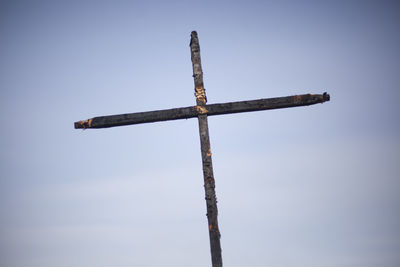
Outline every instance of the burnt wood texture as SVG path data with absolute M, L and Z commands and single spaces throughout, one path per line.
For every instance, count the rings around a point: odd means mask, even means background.
M 200 48 L 197 34 L 194 30 L 191 34 L 190 46 L 196 102 L 196 106 L 187 107 L 145 112 L 132 113 L 116 115 L 96 117 L 87 120 L 79 121 L 74 123 L 75 128 L 103 128 L 170 120 L 185 119 L 198 117 L 201 151 L 207 213 L 212 265 L 214 267 L 222 267 L 222 261 L 220 239 L 220 233 L 218 225 L 218 214 L 214 175 L 213 173 L 211 152 L 208 125 L 208 116 L 236 113 L 285 108 L 311 105 L 325 102 L 330 100 L 330 96 L 326 93 L 320 94 L 307 94 L 246 101 L 215 104 L 208 105 L 203 82 L 203 75 L 200 56 Z
M 324 102 L 329 101 L 330 97 L 327 93 L 322 94 L 307 94 L 273 98 L 245 101 L 213 104 L 207 105 L 202 105 L 203 109 L 199 108 L 199 106 L 194 106 L 154 111 L 133 113 L 95 117 L 91 119 L 75 122 L 75 128 L 104 128 L 128 125 L 147 123 L 163 121 L 194 118 L 203 113 L 208 116 L 228 114 L 244 112 L 258 111 L 285 108 L 311 105 Z
M 209 135 L 207 114 L 206 101 L 207 101 L 203 82 L 203 75 L 201 63 L 199 42 L 197 34 L 194 30 L 191 34 L 191 40 L 190 45 L 191 55 L 196 101 L 196 109 L 199 113 L 198 118 L 200 138 L 203 172 L 207 213 L 209 234 L 211 254 L 212 264 L 213 267 L 222 267 L 222 261 L 220 239 L 220 233 L 218 225 L 218 215 L 217 202 L 215 190 L 215 183 L 213 171 Z

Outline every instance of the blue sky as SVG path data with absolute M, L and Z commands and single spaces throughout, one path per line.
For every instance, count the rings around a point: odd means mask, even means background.
M 73 122 L 98 116 L 195 105 L 189 45 L 191 31 L 196 30 L 199 35 L 206 92 L 209 104 L 308 93 L 330 93 L 331 101 L 324 104 L 298 108 L 209 117 L 210 134 L 218 203 L 224 266 L 400 266 L 399 172 L 400 144 L 399 108 L 400 60 L 400 4 L 395 1 L 248 1 L 0 1 L 0 148 L 0 265 L 9 267 L 96 266 L 211 266 L 197 121 L 193 119 L 95 130 L 74 130 Z

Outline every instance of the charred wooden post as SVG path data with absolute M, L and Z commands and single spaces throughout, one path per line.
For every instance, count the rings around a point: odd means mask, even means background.
M 199 42 L 198 39 L 197 32 L 193 31 L 191 35 L 190 47 L 191 51 L 191 57 L 193 69 L 193 73 L 195 92 L 198 116 L 200 139 L 203 171 L 205 192 L 205 197 L 207 209 L 208 226 L 209 232 L 211 255 L 213 267 L 222 267 L 222 261 L 220 241 L 220 233 L 218 225 L 218 215 L 217 202 L 215 190 L 215 183 L 213 171 L 209 136 L 206 101 L 207 103 L 203 81 L 203 75 L 201 63 Z

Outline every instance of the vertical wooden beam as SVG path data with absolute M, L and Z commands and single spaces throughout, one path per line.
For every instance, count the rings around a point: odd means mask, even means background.
M 222 267 L 222 261 L 220 241 L 220 235 L 217 218 L 218 214 L 217 203 L 215 191 L 215 182 L 213 173 L 211 153 L 209 136 L 206 103 L 207 101 L 203 81 L 203 75 L 200 56 L 200 50 L 197 32 L 193 31 L 191 34 L 191 40 L 190 45 L 195 89 L 196 103 L 197 104 L 196 108 L 198 115 L 202 160 L 203 171 L 205 192 L 205 196 L 207 208 L 208 227 L 209 231 L 211 255 L 213 267 Z

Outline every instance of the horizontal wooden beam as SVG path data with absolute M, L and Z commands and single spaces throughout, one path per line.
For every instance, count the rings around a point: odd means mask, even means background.
M 329 94 L 325 93 L 323 94 L 308 94 L 264 99 L 215 104 L 213 104 L 202 106 L 195 106 L 162 110 L 154 111 L 133 113 L 95 117 L 91 119 L 75 122 L 75 129 L 98 128 L 104 128 L 128 125 L 170 120 L 187 119 L 196 117 L 199 115 L 206 114 L 209 116 L 236 113 L 256 111 L 275 109 L 303 106 L 311 105 L 325 102 L 330 100 Z

